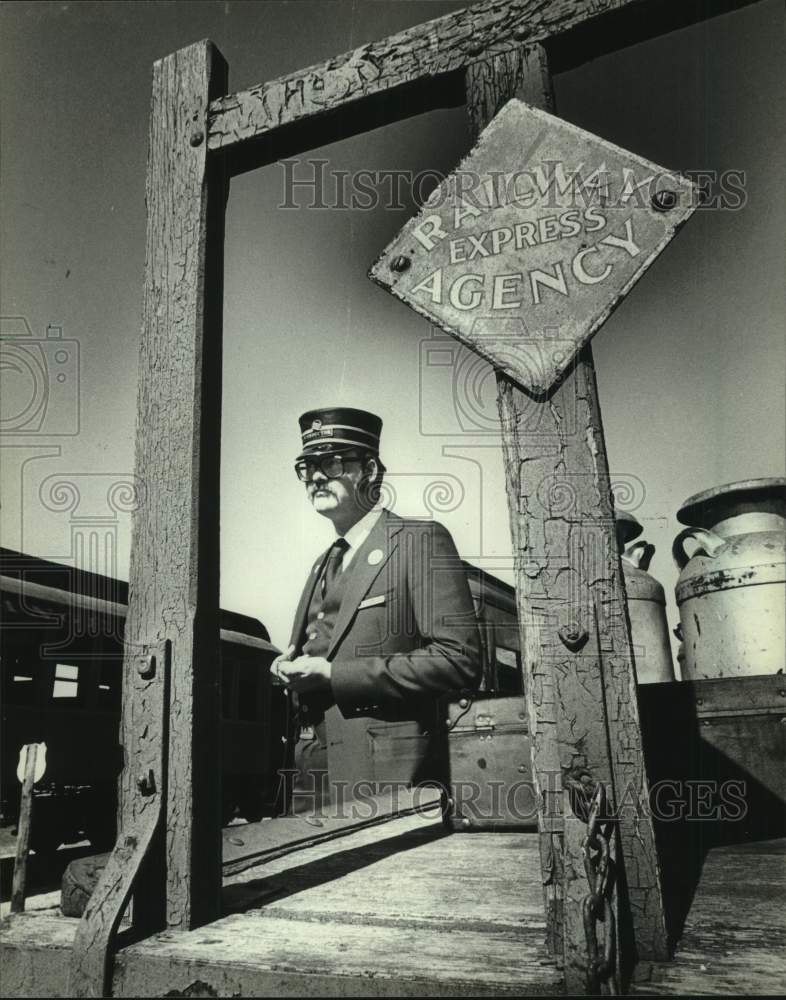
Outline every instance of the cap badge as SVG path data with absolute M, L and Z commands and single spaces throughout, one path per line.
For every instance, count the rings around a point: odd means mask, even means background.
M 318 418 L 313 420 L 311 426 L 312 430 L 320 430 L 324 424 L 321 419 Z
M 378 564 L 382 561 L 383 557 L 383 551 L 380 549 L 373 549 L 369 554 L 367 560 L 369 565 L 373 566 Z

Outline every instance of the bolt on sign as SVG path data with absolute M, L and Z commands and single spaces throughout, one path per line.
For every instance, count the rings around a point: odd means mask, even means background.
M 554 116 L 514 99 L 508 102 L 481 134 L 473 152 L 431 194 L 419 214 L 400 231 L 370 270 L 371 279 L 477 352 L 532 393 L 546 393 L 697 207 L 697 193 L 692 182 Z

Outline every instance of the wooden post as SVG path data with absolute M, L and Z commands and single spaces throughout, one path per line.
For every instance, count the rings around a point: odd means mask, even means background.
M 656 846 L 648 808 L 648 791 L 639 728 L 635 678 L 623 581 L 614 527 L 614 513 L 591 349 L 586 347 L 559 386 L 545 397 L 532 396 L 498 373 L 499 402 L 527 687 L 534 779 L 541 797 L 539 828 L 549 947 L 555 956 L 564 955 L 567 992 L 585 992 L 588 954 L 581 907 L 588 890 L 580 845 L 587 826 L 572 813 L 564 779 L 604 784 L 611 808 L 623 804 L 619 825 L 624 857 L 616 859 L 617 949 L 627 972 L 636 958 L 666 959 L 667 941 Z M 554 108 L 546 50 L 537 44 L 518 52 L 500 54 L 466 68 L 467 102 L 473 137 L 513 95 L 547 111 Z M 636 951 L 625 937 L 625 926 L 632 921 Z
M 12 913 L 24 911 L 25 905 L 27 865 L 29 848 L 32 815 L 33 791 L 38 750 L 38 744 L 34 743 L 24 746 L 25 756 L 24 776 L 22 784 L 16 847 L 12 884 L 12 892 L 10 909 Z
M 518 616 L 521 627 L 521 646 L 525 670 L 534 782 L 542 806 L 538 810 L 541 861 L 547 932 L 546 944 L 551 955 L 561 958 L 563 951 L 562 922 L 562 835 L 561 785 L 554 777 L 559 774 L 559 757 L 556 739 L 556 709 L 550 664 L 532 656 L 526 644 L 528 635 L 532 639 L 532 629 L 529 621 L 530 603 L 524 598 L 517 581 Z M 467 109 L 471 144 L 508 99 L 515 96 L 537 107 L 552 111 L 554 105 L 552 88 L 545 50 L 539 44 L 498 55 L 468 66 L 466 72 Z M 515 433 L 502 424 L 502 429 L 512 541 L 517 570 L 519 565 L 518 553 L 525 547 L 526 519 L 512 498 L 518 495 L 518 483 L 510 477 L 507 452 Z M 524 401 L 529 399 L 509 380 L 498 376 L 500 393 L 505 386 Z M 526 427 L 519 427 L 519 434 L 526 433 Z
M 219 724 L 219 504 L 223 235 L 226 186 L 220 157 L 208 159 L 206 136 L 209 102 L 227 92 L 227 64 L 212 44 L 204 40 L 161 60 L 154 65 L 147 180 L 147 245 L 139 380 L 136 473 L 145 491 L 134 517 L 125 654 L 121 739 L 127 758 L 121 781 L 120 830 L 132 829 L 159 789 L 164 798 L 166 835 L 150 874 L 165 867 L 167 927 L 190 928 L 218 917 L 221 879 Z M 158 892 L 135 895 L 134 920 L 160 926 L 162 915 L 154 913 Z M 160 701 L 168 702 L 168 746 L 164 747 L 165 773 L 157 772 L 157 746 L 167 739 L 160 722 Z M 171 691 L 166 692 L 166 664 L 170 663 Z
M 207 157 L 208 102 L 226 92 L 226 63 L 211 43 L 204 41 L 177 52 L 154 64 L 147 181 L 147 245 L 137 414 L 136 475 L 144 490 L 133 521 L 128 617 L 126 622 L 121 736 L 126 762 L 121 777 L 118 839 L 79 926 L 74 942 L 70 989 L 74 996 L 104 996 L 112 988 L 112 949 L 122 913 L 132 895 L 134 932 L 140 936 L 166 927 L 186 930 L 219 916 L 221 884 L 219 678 L 219 501 L 223 263 L 223 230 L 227 187 L 222 156 Z

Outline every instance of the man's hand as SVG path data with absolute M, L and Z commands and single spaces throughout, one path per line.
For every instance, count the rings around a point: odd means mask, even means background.
M 289 689 L 297 693 L 301 693 L 329 689 L 331 674 L 331 662 L 321 657 L 304 655 L 292 660 L 282 657 L 277 659 L 274 664 L 277 674 L 284 682 Z M 291 655 L 292 646 L 285 656 Z
M 291 644 L 284 653 L 275 658 L 271 666 L 271 672 L 272 676 L 283 683 L 286 683 L 286 679 L 281 670 L 282 665 L 291 661 L 291 657 L 296 647 Z

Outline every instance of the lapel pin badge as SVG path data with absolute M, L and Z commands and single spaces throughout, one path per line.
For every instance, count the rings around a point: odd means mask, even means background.
M 383 551 L 380 549 L 374 549 L 369 553 L 368 558 L 368 563 L 373 566 L 378 564 L 382 561 L 383 557 Z

